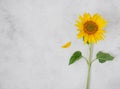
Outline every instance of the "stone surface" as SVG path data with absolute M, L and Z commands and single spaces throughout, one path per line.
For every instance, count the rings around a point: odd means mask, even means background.
M 87 46 L 84 46 L 82 40 L 76 39 L 76 27 L 74 27 L 75 21 L 79 15 L 81 15 L 85 12 L 89 12 L 92 14 L 97 12 L 101 14 L 109 22 L 106 28 L 107 32 L 105 40 L 100 42 L 94 48 L 94 54 L 100 50 L 111 53 L 115 56 L 115 60 L 112 62 L 107 62 L 103 64 L 100 64 L 96 61 L 93 65 L 91 84 L 91 89 L 120 89 L 120 59 L 120 27 L 120 1 L 116 0 L 57 0 L 0 0 L 0 89 L 85 89 L 87 67 L 86 63 L 82 60 L 70 66 L 68 66 L 69 57 L 73 52 L 77 50 L 81 50 L 84 55 L 88 56 L 87 50 Z M 62 49 L 61 46 L 67 41 L 72 41 L 72 46 L 68 49 Z

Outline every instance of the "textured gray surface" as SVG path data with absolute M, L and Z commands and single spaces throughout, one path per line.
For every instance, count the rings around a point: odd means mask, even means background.
M 120 89 L 120 48 L 120 7 L 120 0 L 57 0 L 0 0 L 0 89 L 85 89 L 86 76 L 87 70 L 86 63 L 82 60 L 78 62 L 71 66 L 68 65 L 69 56 L 76 50 L 81 50 L 86 56 L 88 55 L 87 50 L 87 46 L 83 45 L 81 40 L 76 40 L 76 27 L 74 27 L 75 21 L 78 15 L 82 14 L 85 12 L 95 13 L 98 12 L 107 19 L 108 23 L 106 28 L 107 32 L 105 40 L 100 42 L 93 48 L 95 49 L 94 54 L 100 50 L 111 53 L 115 56 L 115 60 L 112 62 L 108 62 L 104 64 L 100 64 L 97 62 L 94 63 L 92 73 L 91 85 L 91 89 Z M 61 49 L 61 45 L 65 43 L 65 42 L 69 40 L 73 42 L 72 46 L 68 49 Z

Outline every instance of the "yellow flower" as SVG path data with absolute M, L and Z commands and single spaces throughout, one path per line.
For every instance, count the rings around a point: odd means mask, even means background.
M 83 38 L 84 40 L 85 45 L 87 43 L 96 43 L 100 40 L 103 40 L 104 39 L 104 35 L 105 31 L 104 28 L 106 25 L 106 20 L 105 20 L 98 14 L 97 13 L 92 16 L 88 13 L 86 13 L 82 16 L 79 16 L 79 18 L 76 22 L 75 26 L 77 26 L 78 32 L 77 37 L 78 39 Z
M 62 47 L 63 48 L 67 48 L 71 46 L 71 42 L 69 42 L 65 43 Z

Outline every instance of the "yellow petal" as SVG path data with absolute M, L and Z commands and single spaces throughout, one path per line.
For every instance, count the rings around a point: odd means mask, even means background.
M 90 13 L 86 13 L 82 16 L 84 17 L 84 21 L 83 22 L 89 21 L 91 18 L 91 17 Z
M 83 25 L 82 22 L 81 22 L 77 20 L 76 19 L 76 24 L 74 25 L 78 28 L 80 29 L 78 30 L 82 30 L 83 29 Z
M 100 16 L 98 16 L 98 18 L 96 20 L 97 23 L 99 28 L 100 28 L 100 29 L 105 27 L 107 23 L 107 21 Z
M 86 44 L 88 42 L 89 38 L 89 37 L 86 33 L 84 36 L 84 44 Z
M 96 21 L 99 16 L 97 13 L 95 14 L 94 14 L 92 19 L 94 20 L 92 21 Z
M 83 21 L 83 17 L 81 16 L 79 16 L 79 20 L 82 21 Z
M 63 48 L 67 48 L 71 46 L 71 42 L 69 42 L 65 43 L 62 47 Z
M 84 36 L 83 32 L 79 32 L 77 35 L 78 40 L 79 39 L 83 37 Z

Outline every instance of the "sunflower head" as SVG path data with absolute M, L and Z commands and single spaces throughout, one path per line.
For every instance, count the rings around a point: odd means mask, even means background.
M 75 26 L 77 26 L 78 31 L 77 38 L 84 38 L 84 42 L 85 44 L 88 43 L 96 43 L 100 40 L 103 40 L 104 39 L 104 35 L 105 31 L 104 28 L 106 25 L 106 20 L 105 20 L 98 14 L 97 13 L 92 16 L 88 13 L 86 13 L 82 16 L 79 16 L 78 20 L 76 22 Z

